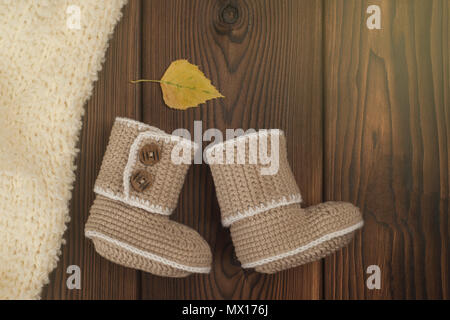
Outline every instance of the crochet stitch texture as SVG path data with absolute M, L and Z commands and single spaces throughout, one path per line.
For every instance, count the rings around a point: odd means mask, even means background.
M 98 253 L 109 260 L 124 266 L 141 270 L 162 276 L 173 277 L 184 277 L 192 273 L 210 273 L 212 256 L 208 243 L 194 230 L 167 218 L 175 209 L 184 180 L 193 158 L 197 145 L 188 140 L 167 134 L 157 128 L 145 125 L 129 119 L 117 118 L 112 130 L 109 142 L 95 186 L 96 198 L 85 227 L 85 236 L 92 239 Z M 139 155 L 143 151 L 148 150 L 147 146 L 154 146 L 158 160 L 151 164 L 143 163 Z M 144 190 L 134 189 L 131 182 L 134 172 L 140 173 L 144 177 L 150 177 Z M 185 163 L 176 164 L 171 154 L 181 149 L 186 153 Z
M 74 159 L 77 153 L 76 144 L 82 124 L 83 105 L 91 94 L 94 82 L 102 65 L 108 41 L 121 14 L 121 9 L 127 0 L 49 0 L 41 1 L 19 0 L 0 0 L 0 299 L 38 299 L 42 288 L 49 280 L 48 275 L 56 267 L 66 225 L 69 220 L 68 205 L 75 176 Z M 69 28 L 67 10 L 71 5 L 79 8 L 82 29 Z
M 352 239 L 354 231 L 362 227 L 363 223 L 359 209 L 349 203 L 337 202 L 329 202 L 303 209 L 300 204 L 302 200 L 300 192 L 288 162 L 286 140 L 283 132 L 279 130 L 261 130 L 261 131 L 242 136 L 211 147 L 205 152 L 212 171 L 218 200 L 221 210 L 223 226 L 229 227 L 237 256 L 244 268 L 255 268 L 256 272 L 273 273 L 317 260 L 343 247 Z M 251 149 L 251 145 L 266 149 L 268 153 L 279 151 L 279 162 L 278 169 L 273 175 L 261 175 L 261 169 L 264 165 L 254 159 L 256 149 Z M 214 159 L 219 155 L 225 160 L 230 148 L 235 161 L 214 163 Z M 239 152 L 245 154 L 245 160 L 242 164 L 237 162 Z M 274 148 L 273 142 L 278 143 L 278 148 Z

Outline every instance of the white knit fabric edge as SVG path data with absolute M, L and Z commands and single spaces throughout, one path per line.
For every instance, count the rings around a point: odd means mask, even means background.
M 132 173 L 132 169 L 136 162 L 138 157 L 139 146 L 143 139 L 147 138 L 152 139 L 159 141 L 161 140 L 167 143 L 170 142 L 176 142 L 181 143 L 184 147 L 193 148 L 195 153 L 199 147 L 197 143 L 177 136 L 167 134 L 163 132 L 146 131 L 139 134 L 134 141 L 130 149 L 129 154 L 128 161 L 124 170 L 123 175 L 123 184 L 125 200 L 129 202 L 130 196 L 130 178 Z
M 105 190 L 99 187 L 95 187 L 93 191 L 97 194 L 113 200 L 119 201 L 128 205 L 142 209 L 150 212 L 168 216 L 171 215 L 174 209 L 152 204 L 148 201 L 135 197 L 130 197 L 126 198 L 119 194 L 117 194 L 110 190 Z
M 232 224 L 240 220 L 257 215 L 258 214 L 263 213 L 269 210 L 288 205 L 302 202 L 301 194 L 294 194 L 287 197 L 284 197 L 278 200 L 274 200 L 266 203 L 259 206 L 250 208 L 243 212 L 237 212 L 236 214 L 226 218 L 222 220 L 223 227 L 228 227 Z
M 208 162 L 210 161 L 211 153 L 216 151 L 223 150 L 225 146 L 234 144 L 238 142 L 240 142 L 244 140 L 249 140 L 261 137 L 266 137 L 270 135 L 283 136 L 284 134 L 283 130 L 277 129 L 263 129 L 256 132 L 254 132 L 242 135 L 232 139 L 227 140 L 223 142 L 212 145 L 213 146 L 208 146 L 205 151 L 205 156 Z
M 62 266 L 61 256 L 70 218 L 69 211 L 76 171 L 75 160 L 80 151 L 77 147 L 83 122 L 82 117 L 85 112 L 85 104 L 93 92 L 93 83 L 97 81 L 105 59 L 105 53 L 116 24 L 122 16 L 122 9 L 127 0 L 91 1 L 80 0 L 12 1 L 0 1 L 0 97 L 0 127 L 0 194 L 0 300 L 7 299 L 16 300 L 39 299 L 44 285 L 49 283 L 49 273 L 58 266 Z M 73 17 L 81 19 L 79 26 L 72 29 Z M 4 170 L 16 172 L 11 178 L 4 174 Z
M 150 260 L 155 261 L 174 268 L 193 273 L 209 273 L 212 267 L 194 267 L 183 265 L 151 253 L 137 248 L 128 244 L 113 238 L 107 236 L 101 233 L 93 231 L 86 231 L 85 236 L 90 239 L 94 238 L 98 238 L 113 244 L 125 250 L 143 257 Z
M 242 265 L 242 268 L 253 268 L 269 263 L 289 257 L 305 251 L 321 244 L 334 238 L 345 235 L 356 230 L 360 228 L 364 225 L 363 221 L 347 228 L 328 234 L 317 239 L 311 242 L 306 245 L 299 247 L 291 251 L 278 255 Z

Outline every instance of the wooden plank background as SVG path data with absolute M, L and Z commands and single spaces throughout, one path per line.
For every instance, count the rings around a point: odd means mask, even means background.
M 363 211 L 366 225 L 353 243 L 336 255 L 325 260 L 324 298 L 336 299 L 429 299 L 450 298 L 449 206 L 450 124 L 450 67 L 449 34 L 450 4 L 449 0 L 343 1 L 326 0 L 325 5 L 325 145 L 325 161 L 324 165 L 325 199 L 347 200 L 357 204 Z M 365 11 L 370 4 L 379 4 L 382 11 L 382 30 L 369 30 L 365 27 L 366 19 Z M 365 284 L 365 271 L 369 265 L 378 265 L 382 270 L 381 290 L 368 290 Z
M 130 0 L 109 47 L 105 65 L 86 109 L 80 143 L 77 177 L 71 205 L 71 218 L 60 262 L 43 294 L 44 299 L 333 299 L 450 298 L 449 210 L 450 148 L 450 65 L 450 1 L 446 0 L 163 0 Z M 272 275 L 263 275 L 250 270 L 244 271 L 236 259 L 228 230 L 221 226 L 219 209 L 209 168 L 204 164 L 191 167 L 180 197 L 179 206 L 171 218 L 197 230 L 210 243 L 214 257 L 211 275 L 197 275 L 182 279 L 161 278 L 115 265 L 96 254 L 91 243 L 84 238 L 83 231 L 94 196 L 92 191 L 115 116 L 128 116 L 171 132 L 180 127 L 194 132 L 194 121 L 201 121 L 204 131 L 210 128 L 280 128 L 286 131 L 290 162 L 307 206 L 326 200 L 349 200 L 362 208 L 366 224 L 349 247 L 324 260 Z M 172 110 L 164 106 L 159 86 L 154 84 L 132 85 L 128 81 L 141 78 L 158 79 L 173 60 L 184 58 L 198 65 L 226 97 L 184 112 Z M 366 9 L 372 3 L 382 7 L 382 30 L 368 30 Z M 79 265 L 82 273 L 82 290 L 68 290 L 66 268 L 71 265 Z M 368 290 L 366 268 L 371 265 L 380 265 L 382 277 L 381 290 Z

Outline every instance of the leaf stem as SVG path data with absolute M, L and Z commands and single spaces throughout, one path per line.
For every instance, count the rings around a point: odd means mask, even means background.
M 138 83 L 147 82 L 157 83 L 161 83 L 164 81 L 158 80 L 153 80 L 142 79 L 138 80 L 135 80 L 129 81 L 134 84 Z
M 196 90 L 196 88 L 194 87 L 190 87 L 182 85 L 168 81 L 160 80 L 153 80 L 142 79 L 138 80 L 135 80 L 129 81 L 134 84 L 139 83 L 147 82 L 165 84 L 174 86 L 178 88 L 183 88 L 192 90 Z M 210 93 L 208 92 L 204 91 L 206 92 L 204 93 Z

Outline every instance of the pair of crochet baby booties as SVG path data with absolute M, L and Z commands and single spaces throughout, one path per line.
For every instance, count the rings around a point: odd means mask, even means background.
M 109 260 L 124 266 L 141 270 L 160 276 L 183 277 L 193 273 L 210 273 L 212 256 L 208 243 L 193 229 L 168 219 L 176 206 L 184 180 L 197 146 L 189 140 L 170 135 L 156 128 L 129 119 L 117 118 L 112 130 L 109 142 L 95 186 L 96 198 L 85 227 L 85 235 L 92 240 L 98 253 Z M 252 268 L 261 273 L 273 273 L 317 260 L 345 246 L 352 238 L 355 231 L 363 225 L 361 214 L 353 204 L 338 202 L 328 202 L 304 209 L 300 205 L 302 198 L 287 159 L 286 140 L 281 130 L 261 130 L 210 147 L 205 153 L 212 172 L 222 216 L 222 224 L 230 229 L 237 256 L 244 268 Z M 269 174 L 263 172 L 264 166 L 255 159 L 254 145 L 268 152 L 279 152 L 277 170 Z M 186 161 L 173 161 L 172 155 L 178 153 L 178 149 L 189 150 Z M 225 158 L 230 149 L 235 151 L 232 161 L 217 161 Z M 258 144 L 264 139 L 267 144 Z

